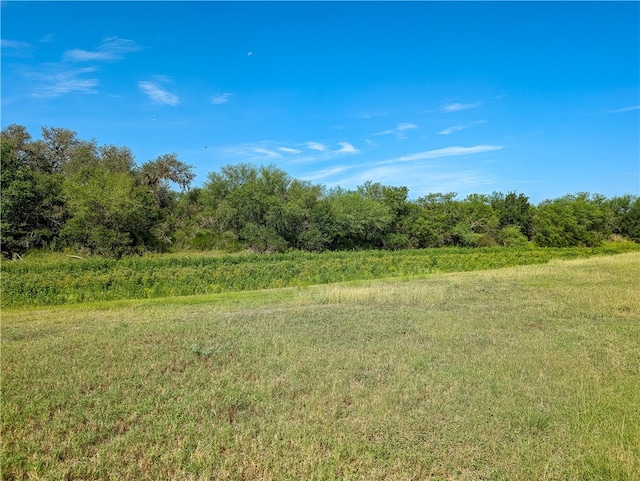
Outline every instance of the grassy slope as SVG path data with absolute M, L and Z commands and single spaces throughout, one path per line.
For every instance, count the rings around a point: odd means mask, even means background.
M 267 479 L 271 480 L 328 479 L 467 479 L 542 480 L 547 479 L 636 480 L 640 471 L 640 391 L 637 384 L 640 371 L 640 253 L 632 253 L 481 272 L 435 275 L 421 280 L 360 283 L 159 300 L 131 301 L 31 310 L 2 310 L 2 479 Z

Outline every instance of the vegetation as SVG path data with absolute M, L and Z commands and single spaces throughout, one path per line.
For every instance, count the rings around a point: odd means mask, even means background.
M 210 174 L 202 187 L 192 188 L 193 168 L 170 153 L 138 165 L 130 149 L 81 140 L 64 128 L 42 128 L 42 138 L 34 141 L 24 127 L 12 124 L 1 132 L 0 227 L 2 251 L 2 437 L 1 479 L 234 479 L 356 479 L 635 480 L 640 469 L 640 394 L 637 389 L 640 301 L 640 198 L 630 195 L 610 198 L 582 192 L 532 205 L 526 195 L 514 192 L 458 198 L 456 193 L 433 193 L 410 201 L 408 188 L 366 182 L 355 190 L 333 189 L 292 178 L 276 166 L 228 165 Z
M 127 254 L 189 250 L 210 250 L 267 252 L 381 249 L 390 250 L 455 246 L 462 247 L 522 246 L 532 243 L 544 247 L 594 247 L 615 234 L 640 243 L 640 198 L 630 195 L 607 198 L 599 194 L 578 193 L 532 205 L 523 193 L 472 194 L 460 200 L 455 193 L 432 193 L 411 201 L 407 187 L 387 186 L 370 180 L 354 190 L 333 189 L 292 178 L 276 166 L 228 165 L 211 174 L 201 187 L 191 188 L 193 168 L 170 153 L 136 166 L 132 152 L 127 148 L 80 140 L 73 131 L 59 128 L 42 128 L 42 138 L 35 141 L 23 126 L 11 125 L 1 132 L 2 163 L 1 238 L 3 257 L 17 258 L 33 248 L 57 251 L 71 249 L 83 256 L 91 254 L 117 258 Z
M 363 281 L 349 284 L 208 295 L 204 296 L 33 309 L 2 309 L 2 479 L 185 480 L 414 479 L 435 480 L 636 480 L 640 467 L 640 393 L 638 386 L 640 331 L 640 252 L 558 261 L 540 265 L 462 273 L 443 273 L 413 280 Z M 461 260 L 486 251 L 468 249 L 455 255 Z M 65 269 L 84 269 L 83 262 L 65 265 Z M 115 267 L 103 258 L 106 273 Z M 182 262 L 168 255 L 163 262 Z
M 380 278 L 421 276 L 432 273 L 477 270 L 548 262 L 554 259 L 565 259 L 640 250 L 640 245 L 630 242 L 604 242 L 598 247 L 550 248 L 522 247 L 452 248 L 390 251 L 376 250 L 349 252 L 344 251 L 315 253 L 296 251 L 280 254 L 169 254 L 125 257 L 120 259 L 107 259 L 100 257 L 78 259 L 71 256 L 31 253 L 20 262 L 11 262 L 3 264 L 3 278 L 1 288 L 1 303 L 3 307 L 38 306 L 113 300 L 169 297 L 295 286 L 299 287 L 320 284 Z

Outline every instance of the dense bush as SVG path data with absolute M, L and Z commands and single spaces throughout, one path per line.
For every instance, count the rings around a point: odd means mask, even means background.
M 117 258 L 127 254 L 191 249 L 280 253 L 293 249 L 313 252 L 367 249 L 398 249 L 454 246 L 459 247 L 525 246 L 529 243 L 546 247 L 596 246 L 615 233 L 640 243 L 640 199 L 631 195 L 609 198 L 582 192 L 532 205 L 524 194 L 494 192 L 490 195 L 473 194 L 459 200 L 456 193 L 432 193 L 411 201 L 406 187 L 387 186 L 369 181 L 354 190 L 330 189 L 295 179 L 275 166 L 229 165 L 211 173 L 202 187 L 189 189 L 193 177 L 192 168 L 169 153 L 137 166 L 129 149 L 79 140 L 74 132 L 64 129 L 42 128 L 42 140 L 33 140 L 24 127 L 13 125 L 3 130 L 1 140 L 2 156 L 1 239 L 3 256 L 16 257 L 33 248 L 63 249 L 72 248 L 79 252 Z
M 640 250 L 640 245 L 629 242 L 607 242 L 596 248 L 537 248 L 530 245 L 523 249 L 518 247 L 414 249 L 391 251 L 378 250 L 346 251 L 314 253 L 295 251 L 279 254 L 245 254 L 208 255 L 202 254 L 129 256 L 118 259 L 95 258 L 79 259 L 59 255 L 52 263 L 47 261 L 47 256 L 26 256 L 24 262 L 7 262 L 3 264 L 2 307 L 55 305 L 81 302 L 165 297 L 282 287 L 303 286 L 357 280 L 422 275 L 429 273 L 478 270 L 548 262 L 552 259 L 563 259 L 636 250 Z

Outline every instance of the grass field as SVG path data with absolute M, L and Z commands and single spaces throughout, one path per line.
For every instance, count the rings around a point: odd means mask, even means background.
M 2 311 L 2 479 L 168 480 L 639 480 L 640 468 L 640 252 L 462 273 L 433 273 L 421 279 L 375 280 L 174 298 L 102 302 Z

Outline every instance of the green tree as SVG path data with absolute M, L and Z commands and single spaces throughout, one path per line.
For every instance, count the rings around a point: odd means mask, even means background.
M 203 213 L 200 224 L 212 240 L 208 245 L 218 243 L 221 247 L 237 241 L 256 251 L 281 251 L 291 247 L 307 249 L 322 249 L 323 242 L 317 227 L 314 223 L 314 207 L 321 192 L 321 187 L 293 179 L 285 172 L 272 165 L 257 167 L 251 164 L 238 164 L 223 166 L 219 172 L 210 173 L 202 191 Z
M 619 222 L 620 228 L 620 233 L 632 240 L 640 243 L 640 197 L 636 197 L 631 200 L 630 198 L 629 206 L 623 213 Z
M 358 192 L 367 199 L 374 200 L 384 205 L 388 208 L 391 215 L 391 220 L 382 235 L 382 247 L 393 250 L 413 247 L 415 243 L 407 229 L 409 216 L 412 206 L 408 199 L 408 187 L 388 186 L 368 181 L 357 188 Z
M 469 247 L 495 245 L 497 242 L 497 235 L 499 220 L 491 204 L 491 200 L 488 196 L 479 194 L 469 194 L 463 201 L 459 202 L 459 207 L 462 212 L 462 221 L 457 224 L 454 230 L 455 244 Z
M 588 193 L 579 193 L 574 195 L 567 195 L 558 199 L 542 202 L 537 208 L 532 221 L 533 239 L 537 245 L 553 247 L 586 246 L 597 246 L 604 237 L 604 215 L 598 201 L 594 201 Z
M 65 190 L 70 217 L 60 234 L 67 244 L 100 255 L 117 257 L 132 252 L 152 243 L 151 230 L 157 220 L 157 208 L 155 200 L 148 192 L 145 187 L 138 184 L 134 175 L 129 172 L 111 172 L 105 168 L 97 168 L 88 173 L 84 172 L 81 178 L 65 178 Z
M 324 200 L 328 206 L 327 214 L 329 222 L 325 222 L 323 226 L 327 238 L 331 240 L 331 247 L 337 249 L 350 248 L 381 247 L 386 231 L 392 220 L 392 214 L 390 208 L 377 200 L 367 197 L 356 191 L 347 191 L 340 189 L 334 189 Z
M 457 239 L 454 231 L 457 225 L 464 221 L 464 215 L 456 198 L 458 193 L 451 192 L 449 193 L 431 193 L 417 199 L 416 204 L 420 209 L 419 215 L 416 217 L 415 224 L 414 234 L 419 240 L 420 247 L 440 247 L 446 245 L 457 245 Z
M 28 132 L 23 126 L 12 125 L 3 130 L 0 138 L 2 166 L 0 173 L 1 196 L 0 201 L 0 223 L 2 251 L 4 255 L 19 255 L 33 247 L 44 248 L 54 244 L 67 216 L 67 212 L 62 193 L 62 178 L 60 174 L 41 169 L 34 157 L 34 145 Z
M 530 203 L 528 197 L 523 194 L 517 194 L 514 192 L 510 192 L 505 195 L 495 191 L 490 198 L 491 205 L 497 215 L 500 230 L 512 226 L 518 228 L 525 237 L 530 238 L 532 233 L 533 207 Z

